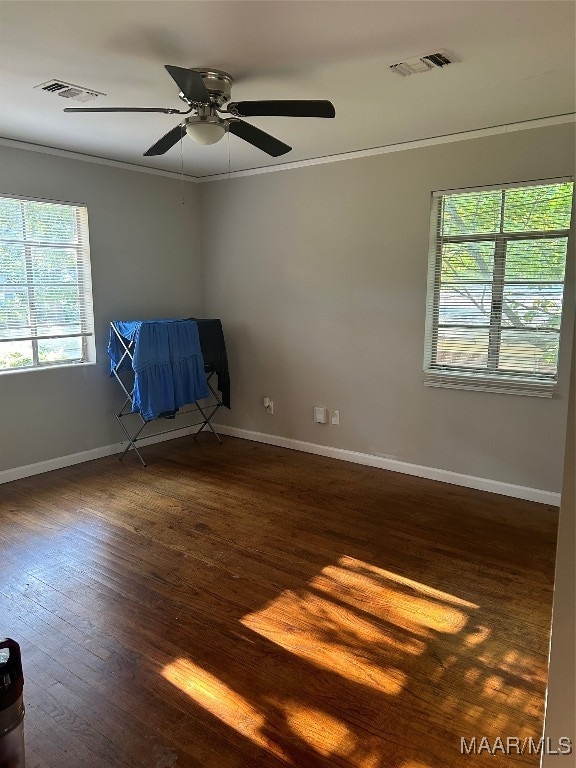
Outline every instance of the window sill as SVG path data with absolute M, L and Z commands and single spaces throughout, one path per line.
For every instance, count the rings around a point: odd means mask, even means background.
M 506 394 L 521 395 L 548 398 L 553 398 L 558 383 L 551 381 L 530 381 L 525 379 L 493 377 L 471 374 L 454 373 L 445 371 L 424 371 L 424 386 L 491 392 Z
M 7 369 L 0 370 L 0 376 L 43 371 L 53 371 L 62 369 L 81 368 L 96 365 L 96 360 L 92 361 L 88 361 L 73 363 L 66 363 L 55 365 L 31 366 Z

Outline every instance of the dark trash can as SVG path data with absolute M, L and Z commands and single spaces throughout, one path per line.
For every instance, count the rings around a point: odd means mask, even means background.
M 23 723 L 24 719 L 23 688 L 23 675 L 20 650 L 19 644 L 13 639 L 0 639 L 0 768 L 25 768 Z

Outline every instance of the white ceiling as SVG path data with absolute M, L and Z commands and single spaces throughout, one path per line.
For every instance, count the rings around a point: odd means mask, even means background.
M 182 161 L 180 143 L 162 157 L 144 158 L 141 153 L 178 123 L 178 116 L 158 114 L 63 114 L 64 106 L 84 106 L 33 87 L 54 78 L 106 93 L 92 106 L 128 106 L 181 107 L 176 86 L 163 68 L 164 63 L 186 67 L 209 66 L 229 71 L 236 80 L 231 99 L 330 99 L 336 107 L 336 119 L 254 118 L 252 122 L 294 147 L 292 153 L 273 159 L 233 135 L 210 147 L 200 147 L 187 137 L 182 142 L 184 174 L 198 177 L 229 171 L 248 169 L 575 112 L 575 3 L 561 0 L 421 0 L 377 1 L 285 0 L 96 1 L 63 2 L 15 0 L 0 3 L 0 136 L 179 173 Z M 447 68 L 402 78 L 389 72 L 389 64 L 445 48 L 461 60 Z

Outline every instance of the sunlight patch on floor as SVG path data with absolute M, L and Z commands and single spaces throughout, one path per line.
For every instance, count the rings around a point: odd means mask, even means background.
M 286 718 L 292 730 L 296 734 L 320 754 L 327 757 L 336 754 L 345 754 L 350 745 L 356 741 L 356 737 L 344 723 L 323 711 L 317 710 L 294 703 L 289 703 L 286 709 Z
M 286 719 L 293 734 L 311 747 L 317 754 L 330 760 L 340 759 L 344 764 L 358 768 L 382 768 L 383 743 L 375 739 L 366 731 L 361 733 L 350 728 L 336 718 L 321 710 L 301 705 L 296 702 L 284 702 L 283 706 L 286 712 Z M 300 764 L 297 768 L 304 768 Z
M 377 578 L 396 583 L 415 590 L 431 598 L 456 605 L 469 609 L 479 609 L 478 605 L 460 598 L 449 593 L 435 589 L 421 582 L 415 581 L 400 575 L 348 556 L 342 556 L 338 562 L 338 566 L 353 571 L 363 573 L 368 573 Z
M 292 655 L 284 657 L 283 669 L 289 677 L 292 669 L 324 670 L 318 679 L 323 692 L 342 686 L 370 699 L 381 693 L 380 710 L 371 715 L 376 718 L 388 707 L 402 707 L 406 696 L 419 692 L 428 707 L 432 701 L 436 717 L 501 733 L 513 722 L 518 733 L 531 736 L 530 723 L 521 713 L 533 718 L 539 715 L 533 708 L 533 684 L 539 680 L 539 671 L 530 655 L 514 649 L 485 648 L 493 643 L 493 630 L 478 620 L 479 605 L 350 557 L 342 557 L 311 578 L 300 590 L 286 589 L 259 610 L 247 614 L 239 621 L 244 627 Z M 330 710 L 330 702 L 303 689 L 302 700 L 291 691 L 258 689 L 244 696 L 190 660 L 179 659 L 163 668 L 163 676 L 191 697 L 203 709 L 286 764 L 300 768 L 298 755 L 305 749 L 327 761 L 338 759 L 355 768 L 381 768 L 387 750 L 398 745 L 372 739 L 369 731 L 360 730 Z M 426 762 L 407 757 L 411 752 L 404 750 L 398 768 L 431 768 Z M 494 709 L 495 702 L 502 705 L 499 711 Z M 301 683 L 306 687 L 306 670 Z
M 400 668 L 407 656 L 419 656 L 425 652 L 428 640 L 436 633 L 457 634 L 468 624 L 470 610 L 477 609 L 477 605 L 350 557 L 341 557 L 336 565 L 328 565 L 301 591 L 286 590 L 261 610 L 246 615 L 241 621 L 243 625 L 299 657 L 355 683 L 366 685 L 392 696 L 398 696 L 406 686 L 407 676 Z
M 311 587 L 407 630 L 414 634 L 428 636 L 431 630 L 437 632 L 455 634 L 462 630 L 468 621 L 468 611 L 478 609 L 477 605 L 390 572 L 348 557 L 341 557 L 337 565 L 329 565 L 309 583 Z
M 215 676 L 189 660 L 181 658 L 165 666 L 162 671 L 163 677 L 184 692 L 200 706 L 228 726 L 270 752 L 285 760 L 290 760 L 278 746 L 263 735 L 266 719 L 248 700 L 225 684 Z
M 339 757 L 357 768 L 381 768 L 381 744 L 375 742 L 367 732 L 362 737 L 338 718 L 318 708 L 290 699 L 266 696 L 260 702 L 265 711 L 260 711 L 245 698 L 216 677 L 193 662 L 181 657 L 162 669 L 162 676 L 186 694 L 198 705 L 229 727 L 258 746 L 275 755 L 287 764 L 301 768 L 297 758 L 283 749 L 280 740 L 285 739 L 292 750 L 299 742 L 301 747 L 305 743 L 315 754 L 329 759 Z
M 297 656 L 353 682 L 365 685 L 390 695 L 399 695 L 406 682 L 406 675 L 398 669 L 383 662 L 383 656 L 391 642 L 385 631 L 371 622 L 358 617 L 356 613 L 325 598 L 309 593 L 303 595 L 287 590 L 263 610 L 245 616 L 241 621 L 243 625 Z M 400 657 L 400 647 L 392 658 Z M 408 652 L 415 653 L 413 642 Z M 423 651 L 423 646 L 418 648 L 416 652 Z

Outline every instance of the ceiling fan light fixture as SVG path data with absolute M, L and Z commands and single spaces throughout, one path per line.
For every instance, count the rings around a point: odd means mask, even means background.
M 192 121 L 188 120 L 186 124 L 186 133 L 197 143 L 203 145 L 215 144 L 222 139 L 226 132 L 226 126 L 223 122 L 219 122 L 207 120 L 196 120 Z

